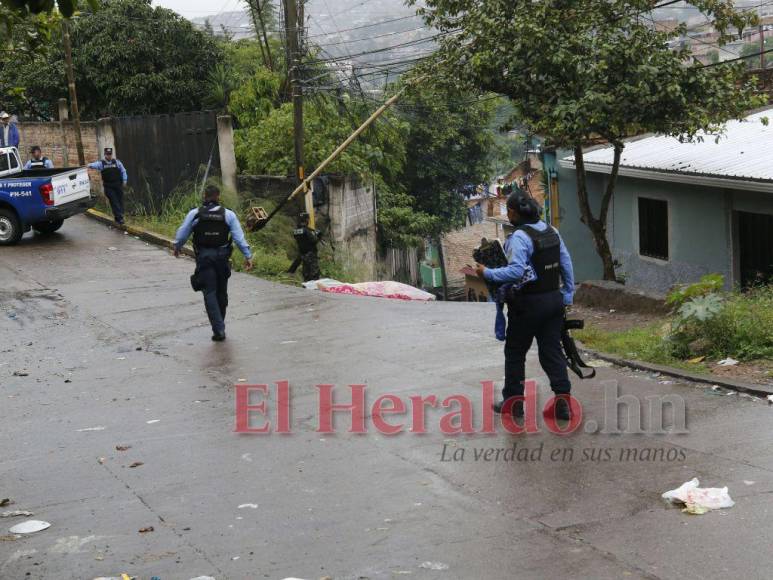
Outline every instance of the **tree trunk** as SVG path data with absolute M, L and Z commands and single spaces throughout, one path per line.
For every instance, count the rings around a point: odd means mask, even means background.
M 269 63 L 269 59 L 264 49 L 264 45 L 262 41 L 257 14 L 257 10 L 255 4 L 255 0 L 247 0 L 247 3 L 253 24 L 253 28 L 257 38 L 262 60 L 267 69 L 271 70 L 272 68 Z
M 274 71 L 273 59 L 267 33 L 263 11 L 264 7 L 259 0 L 254 0 L 256 5 L 254 10 L 253 19 L 256 12 L 260 24 L 262 35 L 263 44 L 265 45 L 265 51 L 267 58 L 267 67 L 270 71 Z M 261 45 L 261 52 L 263 52 L 263 48 Z M 259 43 L 260 45 L 260 38 Z
M 604 280 L 616 281 L 616 276 L 613 257 L 607 237 L 607 221 L 609 208 L 616 184 L 623 144 L 619 142 L 614 142 L 614 160 L 611 175 L 601 201 L 600 211 L 598 218 L 593 214 L 588 197 L 586 173 L 582 148 L 579 144 L 574 147 L 576 171 L 577 192 L 582 221 L 591 231 L 597 253 L 602 260 Z
M 435 238 L 438 249 L 438 256 L 440 263 L 443 300 L 448 302 L 448 284 L 445 263 L 445 259 L 442 242 L 442 235 L 440 235 Z

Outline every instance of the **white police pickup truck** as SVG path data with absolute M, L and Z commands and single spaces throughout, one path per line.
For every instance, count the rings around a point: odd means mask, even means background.
M 24 170 L 16 148 L 0 148 L 0 245 L 12 245 L 19 241 L 24 233 L 33 229 L 39 234 L 49 234 L 58 230 L 66 218 L 84 212 L 94 205 L 87 167 Z

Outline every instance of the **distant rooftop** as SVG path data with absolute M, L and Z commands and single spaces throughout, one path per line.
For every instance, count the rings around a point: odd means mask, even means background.
M 773 192 L 773 124 L 765 125 L 762 118 L 773 117 L 773 106 L 763 111 L 752 114 L 741 121 L 728 122 L 724 133 L 718 136 L 700 133 L 693 142 L 680 142 L 677 138 L 665 136 L 650 136 L 627 141 L 621 158 L 620 175 L 661 180 L 688 181 L 713 186 L 719 186 L 733 182 L 746 182 L 747 189 Z M 585 153 L 584 158 L 587 172 L 610 173 L 613 160 L 613 147 L 606 146 Z M 574 156 L 569 156 L 560 161 L 561 167 L 574 168 Z

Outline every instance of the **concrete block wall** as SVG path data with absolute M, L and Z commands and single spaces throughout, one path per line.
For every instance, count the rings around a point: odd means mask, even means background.
M 43 155 L 51 159 L 56 167 L 78 166 L 78 158 L 74 127 L 72 122 L 66 121 L 63 124 L 65 140 L 62 136 L 62 128 L 58 122 L 23 122 L 19 124 L 20 140 L 19 150 L 23 161 L 29 159 L 29 148 L 34 145 L 39 145 L 43 151 Z M 85 156 L 87 163 L 101 158 L 98 146 L 97 129 L 97 122 L 82 122 L 81 130 Z
M 345 178 L 331 175 L 328 185 L 328 198 L 327 211 L 330 222 L 331 238 L 335 245 L 337 255 L 345 266 L 363 280 L 376 280 L 378 269 L 375 185 L 371 182 L 361 182 L 351 177 Z

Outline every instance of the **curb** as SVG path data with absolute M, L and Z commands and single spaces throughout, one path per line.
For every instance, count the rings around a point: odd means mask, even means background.
M 582 347 L 583 351 L 593 357 L 621 366 L 645 371 L 656 372 L 660 374 L 698 383 L 704 383 L 721 386 L 736 391 L 764 397 L 773 394 L 773 385 L 769 386 L 760 384 L 754 384 L 716 376 L 701 374 L 666 366 L 634 360 L 629 360 L 613 355 L 596 351 Z
M 149 243 L 171 250 L 174 248 L 174 240 L 148 230 L 134 226 L 117 224 L 112 217 L 104 213 L 94 209 L 89 209 L 85 214 L 90 218 L 119 230 L 123 230 L 129 234 Z M 186 246 L 181 249 L 181 254 L 191 257 L 195 257 L 193 250 Z

